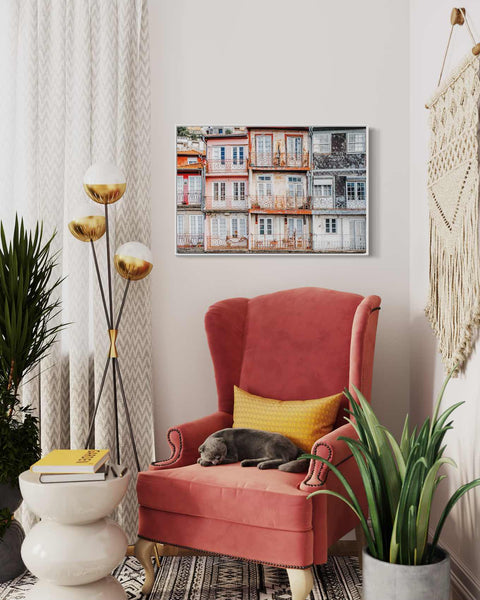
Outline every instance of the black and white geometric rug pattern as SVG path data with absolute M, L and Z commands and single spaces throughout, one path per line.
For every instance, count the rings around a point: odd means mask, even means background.
M 156 577 L 153 589 L 148 598 L 140 593 L 143 582 L 143 569 L 134 557 L 127 557 L 113 573 L 125 589 L 129 600 L 291 600 L 286 570 L 219 556 L 163 557 L 160 568 L 156 569 Z M 309 600 L 361 600 L 361 578 L 357 557 L 330 557 L 328 563 L 315 567 L 314 587 Z M 0 585 L 0 600 L 24 600 L 26 594 L 35 582 L 35 577 L 28 572 L 14 580 Z

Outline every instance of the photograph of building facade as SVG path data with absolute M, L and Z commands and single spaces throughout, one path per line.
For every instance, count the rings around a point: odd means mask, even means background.
M 177 128 L 177 252 L 182 253 L 251 253 L 366 254 L 367 246 L 367 131 L 365 127 L 345 127 L 197 126 Z
M 253 127 L 248 129 L 250 158 L 249 162 L 250 214 L 250 250 L 256 252 L 266 252 L 307 250 L 311 248 L 310 214 L 307 181 L 307 174 L 309 170 L 309 128 L 281 128 Z
M 313 250 L 317 252 L 365 252 L 367 228 L 366 223 L 367 193 L 366 170 L 366 149 L 367 141 L 365 128 L 331 128 L 313 127 L 311 131 L 312 162 L 310 172 L 311 184 L 312 232 Z
M 206 149 L 205 194 L 204 210 L 205 214 L 205 252 L 248 252 L 248 138 L 246 130 L 233 132 L 233 129 L 229 129 L 225 132 L 206 133 L 205 137 Z
M 176 243 L 178 252 L 204 252 L 204 214 L 203 210 L 204 188 L 205 152 L 200 145 L 198 150 L 187 147 L 177 150 L 176 206 Z

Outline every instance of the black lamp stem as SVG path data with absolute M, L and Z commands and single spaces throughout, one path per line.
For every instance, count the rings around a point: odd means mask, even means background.
M 92 439 L 94 425 L 110 362 L 112 364 L 113 398 L 114 403 L 116 462 L 121 462 L 120 451 L 119 426 L 118 405 L 117 378 L 125 413 L 126 419 L 137 468 L 140 472 L 140 464 L 128 406 L 115 345 L 116 338 L 131 281 L 127 279 L 116 323 L 114 320 L 112 274 L 111 269 L 109 224 L 108 211 L 108 203 L 105 203 L 105 221 L 108 291 L 108 307 L 93 240 L 90 240 L 93 254 L 96 273 L 101 294 L 104 311 L 111 338 L 111 345 L 109 355 L 106 362 L 96 400 L 85 447 L 89 449 Z M 115 322 L 115 330 L 113 328 Z
M 137 470 L 140 471 L 140 465 L 135 441 L 127 402 L 122 379 L 120 368 L 119 360 L 116 359 L 117 372 L 121 394 L 124 406 L 125 414 L 129 431 L 130 438 L 136 462 Z
M 106 377 L 108 369 L 110 362 L 110 357 L 108 357 L 106 362 L 101 381 L 94 410 L 94 413 L 92 417 L 88 434 L 87 440 L 85 446 L 88 450 L 90 444 L 93 431 L 94 424 L 101 397 L 103 390 Z
M 108 286 L 109 300 L 110 318 L 110 322 L 113 326 L 114 321 L 113 314 L 113 304 L 112 281 L 111 273 L 110 254 L 110 240 L 109 231 L 108 208 L 108 203 L 105 203 L 105 214 L 106 236 L 106 248 L 107 270 Z
M 132 280 L 128 279 L 124 289 L 124 292 L 120 308 L 115 326 L 115 329 L 118 329 L 122 315 L 127 295 L 131 281 Z
M 104 290 L 99 269 L 98 261 L 93 240 L 90 240 L 94 261 L 97 277 L 98 282 L 101 294 L 102 301 L 108 328 L 111 329 L 111 324 L 106 302 Z
M 108 285 L 110 316 L 110 322 L 113 326 L 114 321 L 113 306 L 113 295 L 111 271 L 110 250 L 109 222 L 108 217 L 108 201 L 105 205 L 106 244 L 107 273 Z M 115 428 L 116 460 L 120 464 L 119 424 L 118 419 L 118 406 L 116 378 L 116 367 L 115 358 L 112 357 L 113 398 L 114 404 Z

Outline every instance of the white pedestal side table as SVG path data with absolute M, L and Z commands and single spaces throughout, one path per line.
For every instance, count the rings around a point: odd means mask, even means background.
M 119 525 L 107 517 L 121 501 L 126 492 L 131 474 L 116 478 L 110 475 L 105 481 L 71 482 L 45 484 L 39 482 L 39 475 L 28 470 L 19 476 L 20 487 L 24 501 L 32 512 L 42 519 L 28 533 L 23 543 L 21 553 L 25 565 L 39 580 L 28 593 L 27 600 L 126 600 L 127 596 L 120 583 L 109 574 L 118 565 L 125 555 L 128 543 L 125 534 Z

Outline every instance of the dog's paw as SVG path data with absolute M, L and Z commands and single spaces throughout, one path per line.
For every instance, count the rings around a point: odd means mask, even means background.
M 197 462 L 202 466 L 206 467 L 214 465 L 213 464 L 213 463 L 209 461 L 199 458 Z

